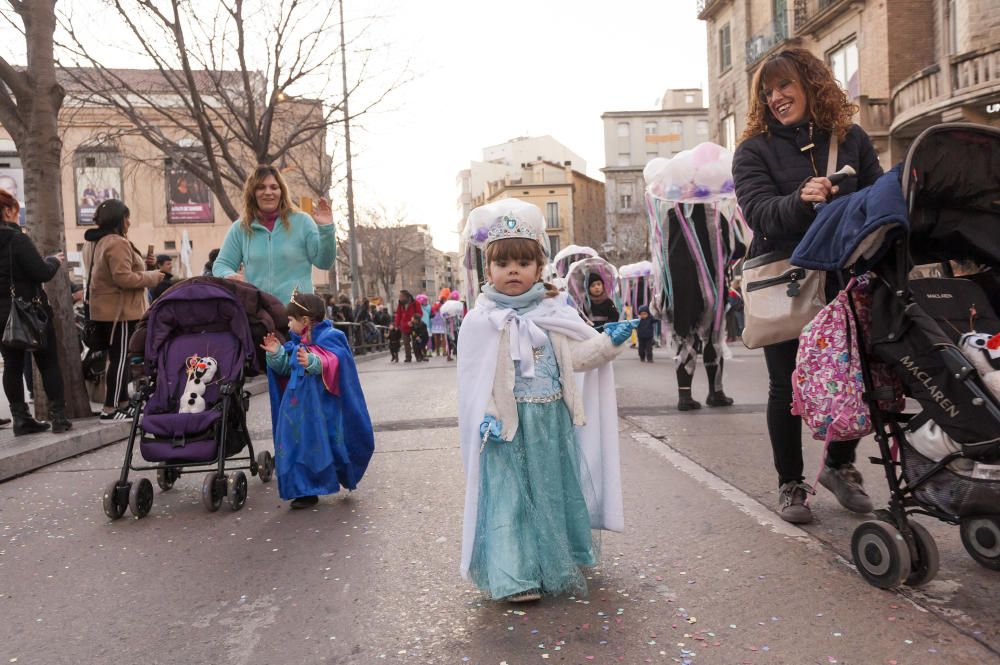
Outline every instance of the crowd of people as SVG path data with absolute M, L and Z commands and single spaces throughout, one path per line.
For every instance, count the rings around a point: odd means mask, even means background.
M 654 319 L 648 303 L 637 308 L 637 319 L 623 321 L 600 276 L 586 277 L 586 317 L 564 292 L 542 279 L 546 265 L 545 224 L 539 208 L 513 198 L 475 209 L 468 220 L 471 237 L 483 253 L 486 279 L 481 296 L 468 311 L 456 292 L 444 289 L 433 299 L 401 289 L 394 307 L 313 295 L 312 268 L 330 269 L 336 253 L 332 211 L 324 199 L 311 215 L 295 210 L 278 169 L 260 165 L 245 183 L 242 213 L 206 266 L 206 275 L 248 282 L 287 305 L 289 339 L 268 335 L 262 342 L 269 374 L 280 494 L 296 509 L 315 505 L 319 496 L 357 485 L 371 457 L 375 441 L 349 343 L 387 342 L 392 363 L 427 362 L 432 355 L 458 359 L 459 429 L 467 483 L 461 571 L 494 599 L 526 601 L 548 594 L 586 590 L 581 568 L 597 563 L 591 528 L 622 530 L 623 516 L 612 361 L 635 334 L 640 361 L 653 362 Z M 754 76 L 746 129 L 735 153 L 732 173 L 737 198 L 754 237 L 747 247 L 727 247 L 713 260 L 706 244 L 670 247 L 669 262 L 680 284 L 696 281 L 680 274 L 700 253 L 710 272 L 723 271 L 728 257 L 749 259 L 794 249 L 816 217 L 818 206 L 873 183 L 883 173 L 870 139 L 851 119 L 856 111 L 824 62 L 802 49 L 787 49 L 769 56 Z M 149 303 L 174 283 L 169 257 L 144 256 L 129 239 L 130 211 L 114 197 L 97 205 L 89 241 L 88 318 L 104 331 L 109 359 L 102 420 L 129 418 L 126 344 Z M 708 406 L 731 406 L 721 384 L 723 361 L 718 339 L 736 339 L 742 331 L 742 296 L 727 278 L 717 285 L 713 303 L 694 289 L 675 289 L 668 322 L 675 345 L 680 410 L 701 408 L 690 392 L 697 357 L 701 357 L 709 378 Z M 807 499 L 814 490 L 804 482 L 800 417 L 791 413 L 792 379 L 798 340 L 763 346 L 769 384 L 766 419 L 779 488 L 779 516 L 801 524 L 813 518 Z M 6 321 L 13 297 L 46 299 L 39 285 L 53 278 L 63 261 L 62 253 L 43 258 L 17 224 L 20 206 L 9 194 L 0 190 L 0 321 Z M 27 353 L 3 345 L 4 385 L 17 434 L 69 429 L 50 316 L 44 332 L 48 343 L 32 353 L 50 402 L 51 425 L 34 420 L 27 407 L 22 379 Z M 848 510 L 865 513 L 873 508 L 854 463 L 858 440 L 830 442 L 820 480 Z M 353 427 L 311 426 L 324 419 L 302 418 L 310 427 L 285 426 L 310 407 L 330 418 L 345 418 Z M 666 222 L 679 228 L 705 226 L 705 210 L 671 211 Z M 835 186 L 827 176 L 836 168 L 850 165 L 858 175 Z M 728 301 L 728 318 L 719 307 L 718 298 Z M 586 376 L 581 383 L 569 379 L 575 372 Z M 835 279 L 825 295 L 833 299 Z M 329 446 L 309 446 L 317 438 Z

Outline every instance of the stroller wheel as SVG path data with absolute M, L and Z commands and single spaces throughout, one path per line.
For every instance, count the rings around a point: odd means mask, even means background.
M 924 526 L 912 520 L 908 520 L 908 524 L 912 533 L 918 558 L 912 562 L 912 570 L 905 582 L 907 586 L 919 586 L 930 582 L 937 574 L 940 563 L 940 557 L 936 543 L 933 538 Z
M 901 585 L 911 572 L 911 558 L 907 544 L 898 530 L 894 526 L 880 521 L 870 520 L 863 523 L 856 528 L 852 536 L 851 548 L 854 562 L 859 572 L 865 580 L 874 586 L 884 589 L 888 589 Z
M 1000 517 L 994 516 L 982 516 L 963 519 L 960 524 L 960 534 L 963 545 L 971 557 L 979 564 L 992 570 L 1000 571 Z
M 228 489 L 228 498 L 231 510 L 235 512 L 241 509 L 245 503 L 248 492 L 248 484 L 246 474 L 242 471 L 237 471 L 228 477 L 227 481 Z
M 150 512 L 153 502 L 154 497 L 152 484 L 148 478 L 142 478 L 132 484 L 129 493 L 129 507 L 133 515 L 138 519 L 145 517 Z
M 175 482 L 179 477 L 180 473 L 177 469 L 167 468 L 159 468 L 157 471 L 157 483 L 161 490 L 166 491 L 171 490 Z
M 114 520 L 120 519 L 123 516 L 128 503 L 119 501 L 119 483 L 116 479 L 106 486 L 103 496 L 103 508 L 104 512 L 109 519 Z
M 268 451 L 262 451 L 257 455 L 258 473 L 259 480 L 264 483 L 268 483 L 272 478 L 275 465 L 273 455 Z
M 213 471 L 208 473 L 204 478 L 202 488 L 202 502 L 204 507 L 210 512 L 216 512 L 220 507 L 225 494 L 224 490 L 220 491 L 219 484 L 217 481 L 217 473 Z

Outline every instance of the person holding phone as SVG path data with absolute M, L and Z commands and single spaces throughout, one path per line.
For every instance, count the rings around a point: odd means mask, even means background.
M 97 228 L 89 229 L 84 236 L 92 245 L 89 291 L 90 318 L 94 321 L 111 322 L 111 331 L 105 401 L 100 419 L 105 421 L 129 419 L 132 415 L 127 408 L 129 399 L 128 388 L 130 377 L 127 367 L 127 343 L 147 305 L 145 290 L 154 287 L 163 280 L 165 273 L 151 268 L 127 236 L 131 224 L 129 208 L 119 199 L 107 199 L 96 208 L 94 218 Z
M 839 86 L 829 67 L 808 50 L 792 47 L 768 57 L 759 68 L 752 83 L 747 127 L 734 154 L 733 171 L 737 200 L 755 234 L 746 255 L 748 260 L 774 251 L 790 255 L 816 217 L 816 205 L 871 185 L 883 174 L 876 152 L 866 132 L 852 120 L 858 109 Z M 800 416 L 791 415 L 792 379 L 798 347 L 798 338 L 763 347 L 769 379 L 767 423 L 779 485 L 779 517 L 791 523 L 808 523 L 814 518 L 806 499 L 813 489 L 804 482 Z M 830 442 L 819 482 L 832 492 L 844 507 L 859 514 L 872 511 L 872 502 L 864 488 L 861 473 L 854 467 L 856 441 Z M 849 164 L 857 174 L 835 184 L 825 175 Z M 827 279 L 827 300 L 834 298 L 838 279 Z M 830 154 L 836 157 L 836 164 L 828 165 Z

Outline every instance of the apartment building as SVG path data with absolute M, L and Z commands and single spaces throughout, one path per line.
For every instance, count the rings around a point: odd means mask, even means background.
M 704 105 L 702 89 L 667 89 L 657 109 L 638 111 L 611 111 L 603 114 L 605 151 L 605 200 L 606 228 L 603 242 L 593 247 L 614 264 L 619 265 L 647 259 L 649 254 L 648 233 L 644 193 L 643 167 L 656 156 L 668 158 L 709 139 L 710 133 L 708 110 Z
M 760 62 L 773 52 L 789 46 L 806 47 L 829 64 L 843 87 L 860 109 L 857 121 L 871 136 L 885 168 L 901 159 L 911 141 L 923 129 L 937 122 L 962 120 L 996 125 L 1000 119 L 1000 14 L 995 0 L 697 0 L 699 18 L 705 21 L 708 35 L 709 92 L 709 126 L 712 139 L 728 147 L 733 145 L 744 129 L 751 78 Z

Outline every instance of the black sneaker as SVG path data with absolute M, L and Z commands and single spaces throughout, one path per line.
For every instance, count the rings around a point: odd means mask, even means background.
M 706 403 L 709 407 L 725 407 L 733 405 L 734 400 L 726 395 L 723 391 L 719 391 L 715 392 L 712 392 L 707 396 Z
M 318 496 L 302 496 L 291 501 L 291 509 L 303 509 L 312 507 L 318 504 Z
M 112 412 L 102 412 L 98 418 L 102 421 L 114 421 L 131 420 L 134 414 L 131 408 L 124 409 L 118 409 Z
M 804 524 L 812 521 L 813 517 L 810 507 L 805 503 L 809 494 L 813 494 L 814 490 L 807 484 L 803 482 L 788 482 L 779 487 L 779 504 L 778 511 L 779 515 L 784 521 L 795 524 Z

